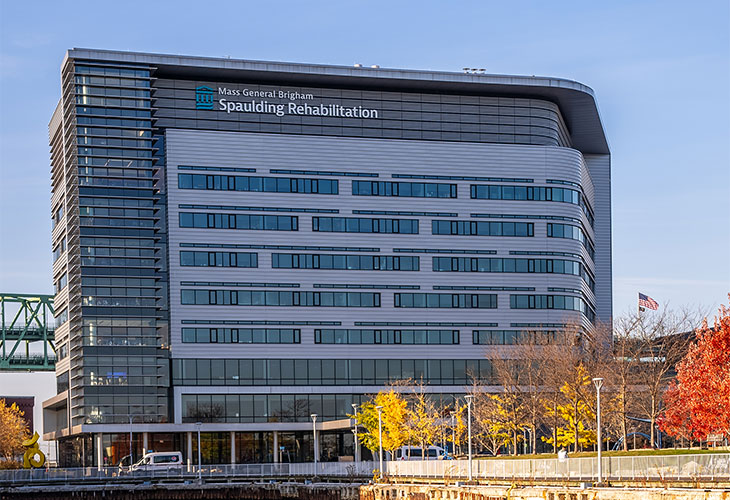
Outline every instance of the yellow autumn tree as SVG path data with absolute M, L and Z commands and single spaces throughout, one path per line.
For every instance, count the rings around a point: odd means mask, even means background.
M 587 374 L 587 370 L 583 364 L 578 364 L 575 369 L 572 377 L 561 386 L 562 403 L 555 405 L 551 403 L 545 405 L 547 419 L 558 419 L 565 424 L 556 428 L 555 437 L 540 437 L 544 442 L 555 444 L 559 447 L 568 447 L 573 444 L 573 451 L 577 452 L 580 447 L 590 446 L 596 442 L 596 432 L 590 428 L 591 424 L 595 419 L 595 413 L 587 402 L 586 395 L 590 393 L 591 377 Z
M 442 436 L 444 427 L 443 422 L 435 403 L 426 393 L 420 391 L 414 393 L 411 398 L 411 405 L 408 409 L 408 428 L 409 440 L 412 444 L 422 447 L 422 456 L 427 458 L 426 448 L 434 443 Z
M 451 426 L 450 431 L 446 433 L 446 439 L 452 443 L 452 449 L 454 456 L 458 445 L 460 448 L 466 439 L 467 425 L 467 404 L 461 404 L 457 401 L 455 404 L 454 408 L 451 412 L 451 416 L 454 419 L 450 422 Z
M 28 438 L 28 431 L 26 422 L 23 417 L 24 414 L 15 403 L 7 405 L 5 399 L 0 399 L 0 457 L 7 462 L 12 462 L 19 455 L 23 452 L 22 441 Z
M 379 427 L 378 406 L 382 406 L 382 431 L 383 449 L 390 452 L 402 446 L 407 439 L 406 423 L 407 419 L 407 402 L 403 396 L 392 387 L 388 390 L 379 392 L 368 401 L 362 404 L 356 416 L 351 414 L 350 418 L 355 418 L 358 425 L 364 428 L 365 432 L 358 432 L 358 438 L 365 447 L 374 452 L 379 451 Z
M 506 435 L 502 440 L 503 444 L 512 446 L 512 454 L 517 455 L 517 444 L 524 439 L 520 431 L 527 426 L 527 418 L 524 405 L 520 399 L 519 394 L 512 392 L 505 392 L 501 394 L 489 395 L 490 399 L 494 402 L 494 422 L 493 426 L 499 435 Z

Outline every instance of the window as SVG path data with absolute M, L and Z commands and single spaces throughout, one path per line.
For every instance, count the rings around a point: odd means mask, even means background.
M 268 215 L 229 214 L 213 213 L 197 213 L 181 212 L 179 215 L 179 226 L 183 228 L 206 228 L 225 229 L 258 230 L 298 231 L 298 216 Z
M 419 230 L 419 221 L 415 219 L 393 219 L 371 218 L 339 217 L 312 217 L 312 230 L 322 232 L 382 233 L 418 234 Z
M 231 328 L 189 328 L 185 327 L 181 330 L 183 343 L 223 343 L 227 344 L 232 343 L 255 344 L 292 344 L 301 342 L 301 331 L 298 329 L 271 329 Z
M 305 194 L 338 194 L 338 180 L 278 177 L 197 174 L 179 173 L 178 178 L 178 187 L 182 189 L 219 190 L 254 192 L 300 193 Z
M 534 236 L 534 223 L 516 222 L 497 222 L 475 221 L 441 220 L 432 220 L 432 234 L 439 235 L 459 235 L 482 236 L 499 236 L 530 237 Z
M 554 238 L 563 238 L 577 240 L 581 242 L 586 249 L 591 258 L 595 260 L 595 250 L 592 242 L 581 227 L 567 224 L 549 223 L 547 225 L 547 236 Z
M 327 270 L 331 269 L 352 270 L 412 271 L 419 271 L 419 257 L 413 256 L 389 256 L 367 255 L 327 254 L 292 254 L 284 253 L 280 254 L 274 253 L 272 257 L 272 268 L 299 269 L 320 269 Z
M 573 189 L 558 187 L 509 186 L 497 185 L 471 185 L 471 199 L 511 200 L 548 201 L 568 203 L 579 205 L 586 216 L 591 226 L 595 225 L 593 211 L 585 197 L 580 191 Z M 557 183 L 560 181 L 547 181 Z
M 339 329 L 315 329 L 315 343 L 328 344 L 403 344 L 407 345 L 420 344 L 459 344 L 459 330 L 395 330 L 391 329 L 381 330 Z
M 222 385 L 252 386 L 259 385 L 292 385 L 309 386 L 332 385 L 369 385 L 386 383 L 390 380 L 400 380 L 405 378 L 422 379 L 427 384 L 464 386 L 469 383 L 471 374 L 493 384 L 492 361 L 487 359 L 428 359 L 227 359 L 176 359 L 172 360 L 173 383 L 177 385 L 199 386 Z M 258 414 L 267 419 L 263 403 L 258 412 L 251 409 L 257 402 L 241 401 L 240 408 L 244 415 Z M 213 366 L 223 367 L 220 374 L 213 373 Z M 307 418 L 312 406 L 308 411 L 302 413 L 302 417 Z M 316 404 L 321 405 L 323 401 L 321 396 Z M 251 398 L 251 395 L 242 395 L 241 398 Z
M 254 268 L 258 267 L 258 254 L 246 252 L 217 252 L 195 251 L 180 251 L 180 266 L 210 267 L 233 267 Z
M 511 345 L 525 343 L 530 343 L 540 345 L 557 344 L 558 332 L 554 330 L 542 331 L 508 330 L 473 330 L 472 342 L 476 345 Z
M 394 303 L 395 307 L 409 308 L 464 308 L 497 309 L 497 294 L 460 294 L 438 293 L 396 293 L 394 296 Z
M 352 182 L 352 194 L 364 196 L 389 196 L 412 197 L 441 198 L 457 198 L 457 184 L 450 184 L 411 182 L 373 181 L 361 181 L 357 180 Z
M 259 290 L 254 291 L 244 290 L 214 290 L 182 289 L 181 294 L 181 304 L 188 305 L 228 305 L 251 306 L 269 306 L 360 307 L 380 307 L 380 293 L 374 292 L 327 292 L 295 291 Z
M 559 295 L 510 295 L 510 309 L 548 309 L 571 310 L 579 311 L 585 315 L 591 322 L 595 321 L 595 309 L 580 297 Z

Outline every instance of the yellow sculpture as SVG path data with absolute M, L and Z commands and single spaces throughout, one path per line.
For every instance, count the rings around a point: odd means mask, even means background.
M 21 444 L 27 448 L 24 455 L 23 462 L 23 467 L 27 469 L 32 467 L 39 468 L 44 466 L 46 459 L 45 455 L 40 449 L 38 443 L 39 435 L 36 430 L 31 438 L 23 441 Z

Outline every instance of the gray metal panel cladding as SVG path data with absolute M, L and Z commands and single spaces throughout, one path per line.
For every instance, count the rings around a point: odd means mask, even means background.
M 180 243 L 225 243 L 377 247 L 382 255 L 394 255 L 393 248 L 496 249 L 498 257 L 509 257 L 509 250 L 556 251 L 579 253 L 589 260 L 579 241 L 546 237 L 546 220 L 530 220 L 535 223 L 535 238 L 431 235 L 431 216 L 352 215 L 352 210 L 382 210 L 455 212 L 459 215 L 448 219 L 473 220 L 471 213 L 546 215 L 585 218 L 577 205 L 550 202 L 470 200 L 470 185 L 477 181 L 435 180 L 424 181 L 458 184 L 458 199 L 351 196 L 352 177 L 329 177 L 339 179 L 339 195 L 190 190 L 177 188 L 178 165 L 255 168 L 257 173 L 221 172 L 228 175 L 271 175 L 269 169 L 340 171 L 378 173 L 379 177 L 368 180 L 392 180 L 392 174 L 484 176 L 534 179 L 534 185 L 544 185 L 548 178 L 580 183 L 586 178 L 585 163 L 577 150 L 553 147 L 352 138 L 167 129 L 166 138 L 170 265 L 171 349 L 173 357 L 336 358 L 437 358 L 471 359 L 484 357 L 485 347 L 471 345 L 471 327 L 461 327 L 461 345 L 438 346 L 322 345 L 312 343 L 314 326 L 301 326 L 301 345 L 226 345 L 181 343 L 181 320 L 194 319 L 342 321 L 342 328 L 356 328 L 354 321 L 399 321 L 496 322 L 500 328 L 510 328 L 510 323 L 563 323 L 571 313 L 557 310 L 510 310 L 509 293 L 548 293 L 547 287 L 582 289 L 588 298 L 593 296 L 579 276 L 552 274 L 474 273 L 431 272 L 432 254 L 420 254 L 420 272 L 406 272 L 271 269 L 271 250 L 240 250 L 259 252 L 259 268 L 247 269 L 180 267 L 179 260 Z M 180 281 L 298 283 L 301 290 L 313 290 L 313 284 L 400 284 L 421 286 L 416 292 L 434 292 L 433 286 L 480 286 L 535 287 L 535 292 L 484 291 L 452 293 L 496 293 L 500 299 L 498 310 L 462 309 L 406 309 L 393 307 L 393 294 L 400 290 L 380 290 L 383 305 L 379 308 L 358 308 L 182 306 L 180 302 Z M 180 209 L 179 204 L 334 209 L 340 214 L 294 214 L 299 216 L 299 231 L 255 231 L 178 228 L 179 211 L 207 211 Z M 420 234 L 313 233 L 311 229 L 312 215 L 407 218 L 420 219 Z M 291 173 L 290 177 L 316 177 Z M 222 209 L 207 212 L 233 213 Z M 418 179 L 395 179 L 414 182 Z
M 612 302 L 612 231 L 611 198 L 611 163 L 609 155 L 586 155 L 585 160 L 595 187 L 595 196 L 594 207 L 596 212 L 595 229 L 596 257 L 595 261 L 596 271 L 596 295 L 597 317 L 601 322 L 610 323 L 613 317 Z

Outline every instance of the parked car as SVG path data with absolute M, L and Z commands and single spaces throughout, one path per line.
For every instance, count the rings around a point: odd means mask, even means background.
M 438 460 L 449 459 L 447 451 L 439 446 L 428 446 L 425 450 L 425 459 L 424 456 L 424 451 L 421 447 L 411 446 L 403 446 L 395 450 L 395 460 Z
M 144 455 L 142 459 L 131 467 L 131 472 L 144 471 L 148 472 L 169 470 L 182 471 L 183 462 L 182 461 L 182 452 L 152 452 Z

